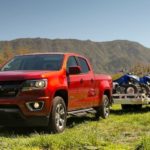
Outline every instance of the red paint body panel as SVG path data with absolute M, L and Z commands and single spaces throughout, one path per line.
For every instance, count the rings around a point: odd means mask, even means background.
M 51 111 L 52 101 L 57 91 L 61 90 L 66 92 L 68 96 L 67 97 L 66 103 L 68 111 L 87 108 L 93 107 L 97 107 L 101 104 L 102 98 L 103 95 L 106 90 L 109 91 L 111 98 L 112 84 L 112 80 L 110 76 L 106 75 L 94 75 L 93 71 L 87 59 L 77 54 L 71 53 L 63 53 L 64 57 L 62 68 L 58 71 L 22 71 L 4 71 L 0 72 L 0 82 L 3 81 L 19 81 L 19 80 L 23 81 L 30 80 L 43 79 L 47 79 L 48 83 L 46 88 L 41 90 L 35 90 L 22 92 L 21 89 L 17 95 L 17 96 L 10 98 L 0 98 L 0 106 L 3 105 L 17 105 L 20 109 L 23 115 L 27 117 L 32 116 L 47 116 L 49 115 Z M 87 62 L 89 66 L 90 70 L 88 73 L 83 74 L 71 75 L 67 76 L 67 67 L 66 69 L 68 58 L 71 56 L 80 57 L 84 58 Z M 44 101 L 44 106 L 42 110 L 38 111 L 31 111 L 27 108 L 26 103 L 26 102 L 30 102 L 32 101 Z M 32 54 L 35 55 L 41 55 L 39 54 Z

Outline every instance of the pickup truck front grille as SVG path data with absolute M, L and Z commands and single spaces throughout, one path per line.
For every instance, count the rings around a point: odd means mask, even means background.
M 0 98 L 8 98 L 15 97 L 18 93 L 20 88 L 23 81 L 0 81 Z

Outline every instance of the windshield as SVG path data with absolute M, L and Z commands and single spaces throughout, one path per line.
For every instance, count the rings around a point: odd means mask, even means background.
M 11 60 L 5 65 L 2 67 L 1 71 L 5 71 L 22 70 L 56 70 L 56 71 L 61 69 L 62 64 L 64 56 L 65 55 L 59 54 L 39 54 L 37 55 L 31 55 L 17 56 L 15 57 Z

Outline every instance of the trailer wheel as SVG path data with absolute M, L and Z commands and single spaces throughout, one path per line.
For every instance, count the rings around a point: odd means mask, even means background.
M 100 119 L 98 118 L 101 117 L 104 119 L 108 118 L 108 117 L 110 113 L 110 104 L 109 99 L 107 95 L 103 95 L 102 102 L 101 106 L 97 108 L 96 109 L 96 114 L 95 115 L 96 119 Z
M 58 96 L 56 96 L 53 100 L 53 102 L 50 116 L 48 128 L 48 131 L 54 133 L 58 133 L 63 132 L 66 126 L 66 119 L 67 121 L 66 117 L 67 113 L 66 112 L 66 106 L 64 102 L 63 98 L 62 98 Z
M 125 89 L 125 93 L 128 94 L 134 94 L 138 92 L 138 90 L 136 86 L 132 84 L 128 84 L 130 85 L 126 85 Z

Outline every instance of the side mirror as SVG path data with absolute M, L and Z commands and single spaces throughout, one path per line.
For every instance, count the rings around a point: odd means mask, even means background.
M 69 74 L 74 75 L 72 74 L 77 74 L 81 73 L 81 67 L 79 66 L 71 66 L 73 67 L 69 67 Z

